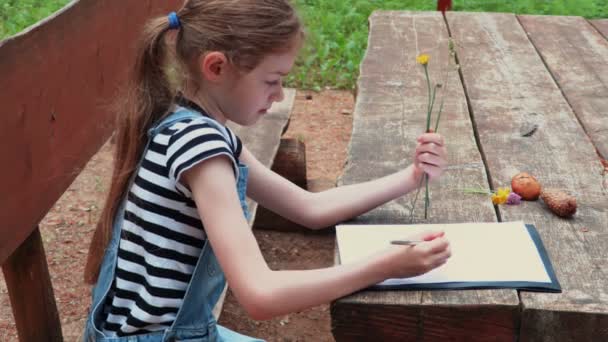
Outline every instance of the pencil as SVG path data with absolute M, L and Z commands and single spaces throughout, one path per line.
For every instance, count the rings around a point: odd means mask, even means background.
M 415 245 L 424 242 L 423 240 L 393 240 L 389 243 L 396 245 Z

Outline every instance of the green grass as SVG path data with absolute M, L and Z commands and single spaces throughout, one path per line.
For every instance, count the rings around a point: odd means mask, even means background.
M 367 46 L 368 27 L 367 20 L 372 11 L 377 9 L 396 10 L 436 10 L 437 0 L 296 0 L 295 2 L 305 23 L 308 36 L 306 45 L 292 73 L 286 82 L 287 86 L 317 90 L 327 87 L 345 89 L 353 89 L 358 75 L 358 68 Z M 453 11 L 464 11 L 507 12 L 521 14 L 574 15 L 589 18 L 608 18 L 608 0 L 493 0 L 453 0 Z
M 304 21 L 308 35 L 306 45 L 299 57 L 296 66 L 286 81 L 286 86 L 308 89 L 320 90 L 325 87 L 344 89 L 353 89 L 358 75 L 358 69 L 367 45 L 368 28 L 367 19 L 372 12 L 377 9 L 396 10 L 435 10 L 437 1 L 433 0 L 294 0 Z M 453 0 L 454 11 L 465 11 L 509 12 L 519 14 L 573 15 L 589 18 L 608 18 L 608 0 Z M 70 0 L 0 0 L 0 39 L 14 34 L 63 7 Z
M 71 0 L 0 0 L 0 39 L 13 35 L 55 12 L 67 4 Z

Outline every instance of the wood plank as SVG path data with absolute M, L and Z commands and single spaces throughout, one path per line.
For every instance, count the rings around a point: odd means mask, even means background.
M 0 99 L 4 114 L 0 116 L 0 164 L 11 166 L 0 169 L 2 194 L 0 201 L 0 262 L 1 264 L 30 234 L 79 173 L 86 163 L 107 139 L 113 128 L 113 116 L 109 104 L 119 85 L 123 84 L 129 66 L 134 57 L 133 44 L 145 19 L 153 15 L 163 14 L 181 5 L 182 1 L 175 0 L 167 1 L 135 0 L 119 1 L 83 1 L 74 1 L 58 14 L 21 34 L 0 42 Z
M 281 137 L 287 129 L 292 108 L 295 100 L 296 90 L 291 88 L 286 88 L 284 91 L 284 97 L 283 101 L 275 103 L 273 105 L 262 119 L 252 127 L 242 127 L 230 122 L 228 126 L 237 134 L 244 144 L 260 162 L 269 168 L 271 167 L 279 147 Z M 250 213 L 250 224 L 252 224 L 256 214 L 258 205 L 252 200 L 248 198 L 247 201 Z
M 465 13 L 449 12 L 447 16 L 451 32 L 459 43 L 458 54 L 462 62 L 462 72 L 480 140 L 494 187 L 510 185 L 511 177 L 520 171 L 527 171 L 536 176 L 544 187 L 556 187 L 572 192 L 577 198 L 579 209 L 573 219 L 562 219 L 550 213 L 541 202 L 527 202 L 519 206 L 501 206 L 499 210 L 503 221 L 522 220 L 536 225 L 550 256 L 563 289 L 563 294 L 520 292 L 523 312 L 520 341 L 598 341 L 607 339 L 608 314 L 608 226 L 608 203 L 607 190 L 601 187 L 601 164 L 593 146 L 514 15 L 509 14 Z M 539 125 L 537 131 L 529 137 L 522 136 L 521 128 L 531 124 Z
M 427 98 L 427 87 L 422 67 L 414 62 L 418 53 L 430 53 L 430 73 L 433 80 L 443 83 L 448 55 L 448 33 L 440 12 L 379 12 L 371 15 L 369 43 L 358 81 L 358 92 L 354 115 L 352 138 L 348 150 L 347 165 L 338 185 L 346 185 L 374 179 L 402 169 L 411 163 L 416 137 L 425 130 Z M 337 340 L 389 339 L 418 340 L 466 339 L 471 340 L 513 340 L 518 326 L 518 298 L 515 290 L 497 290 L 479 291 L 363 291 L 333 302 L 331 306 L 333 334 Z M 476 145 L 462 85 L 456 72 L 451 72 L 449 82 L 450 86 L 439 131 L 446 137 L 450 166 L 439 182 L 431 186 L 431 206 L 429 222 L 497 221 L 496 213 L 487 197 L 465 195 L 461 188 L 477 186 L 487 187 L 488 183 L 483 162 Z M 355 224 L 384 223 L 400 224 L 409 223 L 409 215 L 413 193 L 350 221 Z M 423 200 L 418 200 L 414 222 L 423 224 Z
M 18 332 L 20 341 L 63 341 L 59 315 L 56 305 L 40 231 L 37 227 L 26 240 L 6 261 L 2 266 L 3 273 L 9 292 L 10 302 Z
M 590 138 L 598 152 L 604 159 L 608 159 L 608 41 L 582 17 L 544 16 L 518 16 L 519 20 L 534 45 Z
M 280 141 L 279 147 L 272 166 L 272 170 L 276 172 L 292 182 L 299 187 L 303 189 L 307 189 L 306 154 L 306 147 L 303 141 L 297 138 L 282 138 Z
M 594 19 L 596 20 L 592 20 L 588 21 L 608 40 L 608 19 Z

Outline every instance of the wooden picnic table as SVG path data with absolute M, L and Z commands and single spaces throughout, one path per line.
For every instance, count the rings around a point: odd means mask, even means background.
M 564 292 L 560 294 L 527 292 L 508 289 L 441 291 L 363 291 L 336 301 L 331 304 L 332 332 L 337 341 L 389 340 L 414 341 L 608 341 L 608 176 L 600 160 L 608 155 L 608 20 L 590 21 L 580 17 L 536 16 L 505 14 L 446 12 L 445 19 L 441 12 L 373 12 L 370 18 L 369 46 L 361 66 L 352 135 L 345 172 L 338 183 L 344 185 L 370 180 L 401 169 L 411 162 L 416 137 L 425 130 L 427 91 L 423 70 L 414 60 L 418 53 L 430 54 L 429 71 L 433 80 L 443 84 L 448 56 L 448 37 L 454 38 L 460 70 L 449 73 L 449 85 L 439 131 L 447 139 L 450 164 L 441 180 L 431 185 L 431 207 L 428 220 L 424 219 L 423 200 L 418 200 L 413 223 L 489 222 L 522 220 L 537 226 Z M 522 170 L 537 176 L 543 186 L 563 189 L 576 196 L 580 208 L 572 219 L 562 219 L 549 212 L 541 200 L 516 206 L 493 206 L 488 196 L 465 193 L 462 189 L 473 187 L 491 189 L 510 186 L 511 178 Z M 408 224 L 413 195 L 409 195 L 378 208 L 349 222 L 356 224 Z

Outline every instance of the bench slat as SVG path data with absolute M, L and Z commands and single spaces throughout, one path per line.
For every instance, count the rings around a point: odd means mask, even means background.
M 518 16 L 519 20 L 531 41 L 537 49 L 562 92 L 598 151 L 604 159 L 608 159 L 608 41 L 592 26 L 583 17 L 527 16 Z
M 447 18 L 452 33 L 459 43 L 458 54 L 463 62 L 463 76 L 481 143 L 494 187 L 510 185 L 511 177 L 520 171 L 526 171 L 536 176 L 544 187 L 556 187 L 572 192 L 577 198 L 579 210 L 572 220 L 561 219 L 549 212 L 541 201 L 525 203 L 519 206 L 500 206 L 499 211 L 503 221 L 523 220 L 536 225 L 545 245 L 563 289 L 563 294 L 520 292 L 523 312 L 520 341 L 557 340 L 595 341 L 606 340 L 608 321 L 608 241 L 608 198 L 602 185 L 602 168 L 597 153 L 516 17 L 510 14 L 466 13 L 448 13 Z M 521 135 L 521 127 L 538 124 L 536 132 L 527 138 Z M 574 21 L 567 30 L 585 30 L 584 21 Z M 563 55 L 555 63 L 568 63 L 565 59 L 575 57 Z M 576 48 L 582 42 L 570 41 Z

